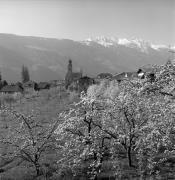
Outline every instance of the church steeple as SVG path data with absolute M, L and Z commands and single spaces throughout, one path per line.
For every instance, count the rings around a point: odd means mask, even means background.
M 70 58 L 68 64 L 67 69 L 67 73 L 65 78 L 65 82 L 66 90 L 72 81 L 72 61 Z
M 68 68 L 68 72 L 71 73 L 72 73 L 72 61 L 73 60 L 69 59 Z
M 73 82 L 77 82 L 79 79 L 80 78 L 82 77 L 82 72 L 73 72 L 72 64 L 72 60 L 70 59 L 69 59 L 67 67 L 67 72 L 65 78 L 65 86 L 67 90 L 68 88 L 71 84 Z

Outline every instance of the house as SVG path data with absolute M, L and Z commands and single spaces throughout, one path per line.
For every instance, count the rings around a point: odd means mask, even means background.
M 72 67 L 72 60 L 69 60 L 67 68 L 67 72 L 65 78 L 65 88 L 68 89 L 68 88 L 72 83 L 77 81 L 78 79 L 82 77 L 82 72 L 73 72 Z
M 95 83 L 94 79 L 87 76 L 85 76 L 78 79 L 79 80 L 75 80 L 69 85 L 68 89 L 71 91 L 75 91 L 81 93 L 82 91 L 87 92 L 88 87 L 93 84 Z
M 144 66 L 138 69 L 137 74 L 138 78 L 143 79 L 146 77 L 149 78 L 151 82 L 154 81 L 155 77 L 155 70 L 151 65 L 147 65 L 145 66 Z
M 31 81 L 28 81 L 24 83 L 23 82 L 23 87 L 26 89 L 30 89 L 30 88 L 34 89 L 35 85 L 36 84 L 38 84 L 34 81 L 30 80 Z
M 21 82 L 17 82 L 16 84 L 15 82 L 15 85 L 23 87 L 23 84 Z
M 123 72 L 118 74 L 117 74 L 112 77 L 113 80 L 118 80 L 116 81 L 120 82 L 125 79 L 132 79 L 136 77 L 137 77 L 137 73 L 135 72 Z
M 34 88 L 37 90 L 50 89 L 50 84 L 46 82 L 41 82 L 36 85 L 38 86 Z
M 24 91 L 23 87 L 13 84 L 11 85 L 7 85 L 3 87 L 0 91 L 2 93 L 7 93 L 11 94 L 16 93 L 23 93 Z
M 50 85 L 50 87 L 57 87 L 64 86 L 64 80 L 51 80 L 48 82 Z
M 138 69 L 137 74 L 140 79 L 144 79 L 145 75 L 145 73 L 142 69 Z
M 81 77 L 78 81 L 78 91 L 80 92 L 85 91 L 83 92 L 87 92 L 88 87 L 93 84 L 95 84 L 95 83 L 94 79 L 87 76 L 83 76 L 85 77 Z
M 97 79 L 110 79 L 114 76 L 112 74 L 108 73 L 101 73 L 97 75 Z
M 0 88 L 1 90 L 4 86 L 8 85 L 7 81 L 3 80 L 3 82 L 1 79 L 0 84 Z

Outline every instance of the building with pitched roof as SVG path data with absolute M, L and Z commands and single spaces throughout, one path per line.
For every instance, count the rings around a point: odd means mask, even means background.
M 112 79 L 114 80 L 118 80 L 116 81 L 120 82 L 125 79 L 132 79 L 138 77 L 138 76 L 136 72 L 124 72 L 114 75 Z
M 2 93 L 7 93 L 11 94 L 16 93 L 23 93 L 24 91 L 23 87 L 22 87 L 18 85 L 14 85 L 16 84 L 12 85 L 14 84 L 10 85 L 7 85 L 3 87 L 0 91 Z

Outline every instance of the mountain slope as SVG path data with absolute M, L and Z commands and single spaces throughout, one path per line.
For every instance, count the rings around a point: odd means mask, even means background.
M 10 81 L 20 81 L 21 74 L 21 68 L 23 64 L 28 66 L 31 78 L 32 79 L 38 81 L 45 81 L 55 79 L 63 79 L 65 75 L 67 66 L 68 59 L 71 58 L 73 62 L 73 67 L 74 71 L 78 71 L 82 69 L 84 73 L 90 76 L 96 76 L 98 73 L 105 72 L 115 73 L 125 71 L 132 71 L 137 69 L 137 68 L 146 64 L 161 64 L 167 61 L 169 56 L 167 47 L 160 48 L 157 46 L 153 47 L 152 45 L 145 43 L 143 47 L 139 48 L 135 41 L 125 43 L 118 39 L 114 39 L 109 41 L 107 38 L 99 41 L 93 40 L 88 40 L 79 42 L 71 40 L 63 39 L 62 40 L 56 39 L 35 37 L 31 37 L 19 36 L 8 34 L 0 34 L 0 70 L 2 74 L 3 79 Z M 111 43 L 108 46 L 104 43 Z M 141 41 L 138 42 L 142 43 Z

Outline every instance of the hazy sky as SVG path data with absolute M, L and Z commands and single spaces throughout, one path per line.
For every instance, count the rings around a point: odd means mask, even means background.
M 83 40 L 89 37 L 102 36 L 100 35 L 109 36 L 113 36 L 121 38 L 140 38 L 158 44 L 167 44 L 175 45 L 175 0 L 0 0 L 0 33 L 10 33 L 22 35 L 61 38 L 65 38 L 77 40 Z

